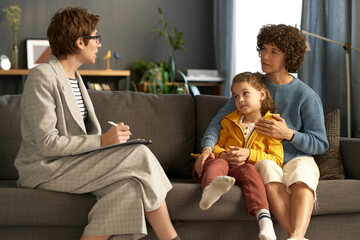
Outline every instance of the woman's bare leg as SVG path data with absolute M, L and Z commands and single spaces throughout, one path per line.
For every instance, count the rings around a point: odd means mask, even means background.
M 291 226 L 291 232 L 290 237 L 301 240 L 304 239 L 305 234 L 307 229 L 310 222 L 312 212 L 314 203 L 314 195 L 313 191 L 309 189 L 307 185 L 303 183 L 296 183 L 291 186 L 291 202 L 290 206 Z
M 273 182 L 266 185 L 266 190 L 270 207 L 271 212 L 277 220 L 288 236 L 291 234 L 291 230 L 290 207 L 290 196 L 286 189 L 285 185 L 281 183 Z
M 174 239 L 177 235 L 177 234 L 174 228 L 170 219 L 167 207 L 165 200 L 160 207 L 154 211 L 146 212 L 145 215 L 150 224 L 155 232 L 157 236 L 160 240 L 169 240 Z

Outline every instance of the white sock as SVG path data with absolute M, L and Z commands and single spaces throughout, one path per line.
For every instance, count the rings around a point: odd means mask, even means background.
M 260 230 L 259 235 L 259 239 L 264 240 L 276 240 L 276 237 L 272 222 L 271 217 L 269 210 L 265 209 L 261 209 L 257 212 L 256 217 L 257 219 L 259 224 Z
M 202 210 L 206 210 L 210 208 L 223 194 L 230 190 L 230 189 L 235 182 L 235 178 L 228 176 L 217 176 L 211 183 L 211 184 L 206 187 L 203 192 L 202 195 L 199 205 Z

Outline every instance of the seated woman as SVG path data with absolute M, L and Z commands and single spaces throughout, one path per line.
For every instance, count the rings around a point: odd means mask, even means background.
M 145 216 L 160 239 L 180 239 L 177 234 L 170 220 L 165 201 L 166 194 L 172 187 L 157 159 L 145 145 L 130 145 L 110 148 L 77 155 L 73 153 L 95 149 L 101 146 L 106 146 L 126 142 L 131 134 L 129 126 L 122 123 L 112 127 L 103 135 L 89 96 L 77 69 L 83 64 L 94 64 L 101 42 L 101 36 L 97 34 L 97 26 L 100 18 L 86 9 L 78 7 L 67 7 L 54 15 L 48 28 L 47 34 L 53 55 L 47 63 L 39 65 L 31 70 L 26 81 L 21 103 L 21 116 L 22 142 L 15 164 L 19 174 L 17 186 L 78 194 L 91 193 L 97 197 L 97 202 L 91 210 L 88 217 L 89 221 L 83 233 L 82 240 L 93 239 L 108 239 L 115 234 L 123 239 L 137 239 L 147 234 Z
M 264 181 L 271 211 L 290 239 L 303 240 L 309 224 L 314 204 L 316 200 L 316 190 L 319 178 L 319 170 L 312 156 L 324 153 L 329 148 L 325 129 L 322 102 L 318 95 L 298 78 L 290 73 L 297 73 L 302 63 L 306 50 L 306 39 L 297 28 L 281 24 L 279 25 L 266 25 L 261 28 L 257 38 L 257 47 L 261 61 L 262 71 L 266 73 L 266 82 L 276 106 L 275 113 L 280 113 L 282 117 L 272 115 L 275 120 L 259 119 L 255 125 L 257 130 L 262 134 L 283 140 L 284 152 L 284 166 L 280 167 L 272 161 L 265 160 L 255 164 Z M 223 116 L 235 110 L 235 103 L 232 97 L 225 106 L 219 111 L 210 124 L 202 139 L 203 150 L 199 158 L 203 161 L 215 158 L 211 150 L 217 141 L 221 127 L 220 122 Z

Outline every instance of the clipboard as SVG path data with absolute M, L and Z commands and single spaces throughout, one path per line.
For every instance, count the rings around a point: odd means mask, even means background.
M 151 140 L 139 139 L 132 139 L 134 140 L 129 140 L 126 142 L 121 143 L 117 144 L 111 145 L 106 146 L 93 149 L 84 151 L 76 152 L 72 154 L 73 156 L 76 155 L 85 154 L 83 153 L 88 153 L 96 151 L 110 148 L 119 146 L 123 146 L 135 144 L 146 144 L 144 145 L 152 144 L 152 142 Z

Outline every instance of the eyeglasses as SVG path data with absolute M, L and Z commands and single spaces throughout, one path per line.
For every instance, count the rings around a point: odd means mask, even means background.
M 87 39 L 96 39 L 97 44 L 98 43 L 101 43 L 101 35 L 96 35 L 98 36 L 82 36 L 82 38 Z

